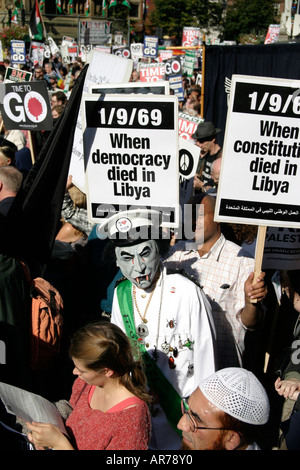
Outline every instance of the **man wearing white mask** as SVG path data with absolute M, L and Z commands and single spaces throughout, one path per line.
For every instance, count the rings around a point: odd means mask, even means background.
M 105 233 L 112 239 L 115 247 L 116 262 L 124 276 L 115 289 L 112 309 L 111 322 L 122 328 L 139 347 L 144 361 L 149 389 L 153 395 L 152 412 L 152 436 L 149 449 L 180 449 L 181 435 L 178 431 L 177 424 L 181 411 L 181 397 L 192 393 L 198 382 L 216 370 L 215 345 L 215 332 L 209 303 L 200 287 L 187 277 L 179 273 L 165 269 L 160 262 L 162 242 L 161 236 L 151 236 L 151 229 L 157 229 L 157 216 L 153 211 L 142 210 L 119 213 L 107 220 L 100 228 L 100 232 Z

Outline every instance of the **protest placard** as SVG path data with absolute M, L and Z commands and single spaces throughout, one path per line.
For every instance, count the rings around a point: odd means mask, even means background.
M 43 66 L 44 50 L 44 44 L 35 41 L 31 41 L 29 54 L 31 61 L 34 65 L 35 66 Z
M 114 93 L 123 94 L 146 94 L 150 93 L 155 94 L 163 94 L 170 95 L 170 86 L 169 81 L 161 81 L 159 82 L 153 82 L 149 83 L 145 82 L 135 82 L 116 84 L 118 83 L 110 84 L 109 86 L 105 85 L 93 85 L 89 87 L 89 93 L 108 94 L 116 94 Z
M 300 261 L 300 229 L 281 227 L 268 227 L 266 233 L 264 250 L 263 261 L 262 265 L 264 270 L 268 269 L 291 270 L 295 270 L 299 269 Z
M 233 75 L 223 150 L 222 164 L 215 216 L 217 221 L 245 223 L 266 226 L 289 227 L 300 228 L 299 184 L 299 169 L 300 155 L 299 132 L 300 102 L 300 81 L 259 77 Z
M 12 65 L 19 64 L 26 64 L 26 51 L 25 42 L 23 41 L 15 40 L 11 40 L 11 63 Z
M 152 36 L 145 36 L 144 39 L 143 56 L 145 57 L 152 58 L 156 58 L 158 53 L 158 37 Z
M 199 159 L 199 148 L 194 143 L 190 142 L 183 138 L 179 136 L 179 191 L 180 205 L 183 209 L 185 204 L 187 204 L 192 194 L 193 186 L 193 182 L 197 167 Z
M 84 92 L 89 93 L 89 86 L 112 83 L 122 83 L 120 82 L 128 83 L 131 74 L 133 63 L 131 59 L 125 59 L 109 54 L 102 53 L 94 50 L 91 55 L 91 61 L 89 65 L 84 84 Z M 85 184 L 85 174 L 83 150 L 82 128 L 81 119 L 81 111 L 77 119 L 77 123 L 73 141 L 73 147 L 69 171 L 69 175 L 72 175 L 73 184 L 77 186 L 82 192 L 86 193 Z
M 130 45 L 131 57 L 134 58 L 139 58 L 143 57 L 143 50 L 144 46 L 143 43 L 133 43 L 131 44 Z
M 194 51 L 185 51 L 184 61 L 184 65 L 183 72 L 187 74 L 188 77 L 193 77 L 195 65 L 196 57 L 196 52 Z
M 17 68 L 11 67 L 7 66 L 9 67 L 6 67 L 5 78 L 5 82 L 8 83 L 12 83 L 26 81 L 26 82 L 31 81 L 32 77 L 32 72 L 30 72 L 26 70 L 22 70 Z
M 199 117 L 193 116 L 187 113 L 181 112 L 179 112 L 179 136 L 187 140 L 194 142 L 194 141 L 191 137 L 196 130 L 199 123 L 204 122 L 204 119 Z
M 196 27 L 185 27 L 183 28 L 182 41 L 182 46 L 187 46 L 185 47 L 192 46 L 196 46 L 199 44 L 200 38 L 200 29 Z
M 153 82 L 157 81 L 164 80 L 165 74 L 165 65 L 163 64 L 154 63 L 150 64 L 141 64 L 139 68 L 140 76 L 140 81 L 143 82 Z
M 170 90 L 171 89 L 172 90 L 175 96 L 177 96 L 178 100 L 181 101 L 185 101 L 184 91 L 182 79 L 182 75 L 173 75 L 169 77 Z
M 104 218 L 121 210 L 140 208 L 144 209 L 148 208 L 160 210 L 163 216 L 163 225 L 170 227 L 176 225 L 178 221 L 179 198 L 178 149 L 178 102 L 175 96 L 152 96 L 148 95 L 130 96 L 124 95 L 121 101 L 117 95 L 106 95 L 100 101 L 96 95 L 83 95 L 82 114 L 86 175 L 87 199 L 88 215 L 91 222 L 101 223 Z
M 41 81 L 38 82 L 4 83 L 0 84 L 0 108 L 5 127 L 8 130 L 14 129 L 31 131 L 46 130 L 52 130 L 53 126 L 53 122 L 50 103 L 49 96 L 45 82 Z
M 95 45 L 106 44 L 111 43 L 112 36 L 111 31 L 111 27 L 112 23 L 110 21 L 100 20 L 84 20 L 78 19 L 78 43 L 81 44 L 88 45 L 86 44 Z

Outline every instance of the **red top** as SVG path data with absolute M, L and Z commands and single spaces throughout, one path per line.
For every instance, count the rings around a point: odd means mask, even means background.
M 85 383 L 82 379 L 77 378 L 74 383 L 70 403 L 73 409 L 71 414 L 66 423 L 66 429 L 77 450 L 147 450 L 150 437 L 150 416 L 147 403 L 136 397 L 129 398 L 116 405 L 106 412 L 95 410 L 90 407 L 90 399 L 96 387 Z M 129 408 L 125 408 L 133 404 L 136 405 Z

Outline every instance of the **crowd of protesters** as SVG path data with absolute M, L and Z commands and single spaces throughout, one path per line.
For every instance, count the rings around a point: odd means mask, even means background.
M 300 270 L 284 271 L 273 270 L 262 273 L 253 288 L 253 257 L 257 227 L 234 224 L 217 224 L 213 218 L 215 197 L 218 189 L 222 149 L 218 141 L 219 131 L 212 123 L 203 122 L 192 137 L 199 148 L 199 161 L 190 205 L 204 204 L 204 220 L 196 213 L 194 223 L 204 225 L 205 237 L 203 246 L 194 250 L 184 250 L 184 240 L 172 239 L 161 261 L 167 268 L 183 270 L 201 289 L 211 307 L 220 359 L 214 375 L 200 383 L 189 399 L 182 401 L 182 417 L 178 423 L 187 449 L 300 449 L 300 436 L 298 432 L 300 379 L 295 344 L 299 338 L 300 286 Z M 146 391 L 146 378 L 141 363 L 133 359 L 134 353 L 124 334 L 111 323 L 112 304 L 116 285 L 122 274 L 115 262 L 115 255 L 108 242 L 97 237 L 97 227 L 89 222 L 85 194 L 73 185 L 71 175 L 67 180 L 59 224 L 51 257 L 42 276 L 59 290 L 64 300 L 64 335 L 59 355 L 39 372 L 32 371 L 28 360 L 30 336 L 29 326 L 30 289 L 18 258 L 5 253 L 4 247 L 0 247 L 0 340 L 6 344 L 6 363 L 0 365 L 0 381 L 37 393 L 52 401 L 69 400 L 74 413 L 68 416 L 69 429 L 74 432 L 73 443 L 48 424 L 28 423 L 29 439 L 38 448 L 50 447 L 60 449 L 147 449 L 151 432 L 150 415 L 156 407 L 150 390 Z M 33 167 L 41 149 L 52 136 L 51 132 L 33 133 L 34 146 L 30 147 L 26 132 L 6 130 L 1 120 L 0 165 L 0 216 L 3 224 L 21 184 Z M 44 80 L 48 89 L 54 126 L 66 109 L 71 93 L 84 65 L 81 61 L 65 65 L 57 58 L 53 61 L 47 60 L 33 69 L 33 80 Z M 185 101 L 180 103 L 179 110 L 200 117 L 201 87 L 188 78 L 183 78 Z M 0 427 L 0 434 L 8 446 L 17 445 L 13 436 Z M 235 395 L 238 411 L 224 402 L 224 393 Z M 281 296 L 279 301 L 271 281 L 276 273 L 279 279 Z M 248 401 L 252 399 L 253 413 L 261 413 L 257 419 L 246 417 Z M 206 424 L 205 416 L 208 405 L 217 409 Z M 0 422 L 8 419 L 5 411 L 0 405 Z M 235 380 L 245 387 L 245 393 L 239 393 Z M 0 74 L 4 77 L 8 62 L 0 67 Z M 130 81 L 139 80 L 138 72 L 134 71 Z M 104 427 L 109 434 L 104 436 L 99 427 Z M 250 303 L 254 294 L 259 303 Z M 218 391 L 218 396 L 214 396 L 213 383 Z M 255 431 L 263 425 L 263 434 Z M 198 357 L 199 366 L 206 358 Z M 277 311 L 276 322 L 272 314 Z

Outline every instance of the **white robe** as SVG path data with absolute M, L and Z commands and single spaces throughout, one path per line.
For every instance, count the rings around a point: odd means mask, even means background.
M 162 294 L 162 273 L 160 276 L 146 314 L 147 324 L 149 335 L 144 339 L 149 355 L 157 347 L 158 354 L 157 365 L 182 398 L 188 396 L 198 387 L 200 381 L 215 372 L 216 368 L 215 347 L 215 334 L 210 305 L 204 293 L 194 282 L 180 274 L 168 274 L 164 267 L 163 275 L 164 279 L 163 294 Z M 180 448 L 181 438 L 169 423 L 164 412 L 159 405 L 154 405 L 158 412 L 152 419 L 152 437 L 149 449 L 165 450 L 163 449 L 175 450 Z M 125 332 L 125 329 L 115 289 L 112 309 L 111 322 L 117 325 Z M 141 314 L 143 316 L 150 294 L 137 287 L 136 292 L 137 303 Z M 173 360 L 176 366 L 173 370 L 169 367 L 168 360 L 172 352 L 168 354 L 162 351 L 162 345 L 165 341 L 173 348 L 177 348 L 178 354 Z M 135 308 L 134 318 L 136 327 L 142 322 Z M 192 347 L 184 346 L 187 341 L 192 342 Z M 189 367 L 193 367 L 193 373 L 189 377 Z M 172 329 L 170 325 L 171 321 L 175 325 Z M 160 312 L 161 294 L 162 298 L 162 306 Z

